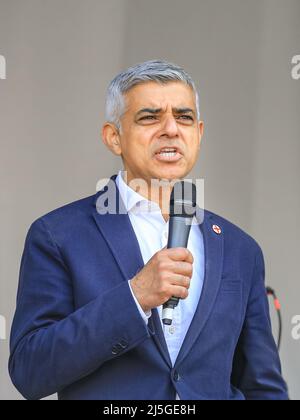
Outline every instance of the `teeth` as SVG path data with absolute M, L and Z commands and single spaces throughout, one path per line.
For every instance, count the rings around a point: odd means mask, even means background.
M 176 156 L 176 152 L 161 152 L 160 155 L 162 156 L 169 157 Z
M 177 154 L 177 149 L 175 148 L 165 148 L 163 149 L 159 152 L 158 152 L 160 156 L 165 157 L 172 158 L 170 157 L 175 157 Z
M 161 155 L 166 154 L 176 154 L 176 149 L 163 149 L 160 153 Z

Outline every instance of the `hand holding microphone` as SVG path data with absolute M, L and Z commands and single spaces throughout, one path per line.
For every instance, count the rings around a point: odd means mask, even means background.
M 183 299 L 187 297 L 193 270 L 193 257 L 189 250 L 185 248 L 174 248 L 170 249 L 164 248 L 162 250 L 153 255 L 153 256 L 144 267 L 131 281 L 131 287 L 142 309 L 146 312 L 165 303 L 173 296 Z
M 173 310 L 177 305 L 180 298 L 185 299 L 188 295 L 188 290 L 192 276 L 193 270 L 193 257 L 187 246 L 192 220 L 196 211 L 196 190 L 195 185 L 188 182 L 179 182 L 174 185 L 171 196 L 170 203 L 170 211 L 169 234 L 168 243 L 167 247 L 156 253 L 145 266 L 131 281 L 131 286 L 134 293 L 142 308 L 146 312 L 157 306 L 163 305 L 163 323 L 169 325 L 172 323 Z
M 170 249 L 178 247 L 182 247 L 187 248 L 188 240 L 190 232 L 192 220 L 196 212 L 196 186 L 192 183 L 182 181 L 175 184 L 171 194 L 170 203 L 170 211 L 169 234 L 167 247 Z M 162 320 L 165 325 L 171 325 L 172 323 L 174 309 L 179 304 L 179 296 L 174 295 L 163 305 Z

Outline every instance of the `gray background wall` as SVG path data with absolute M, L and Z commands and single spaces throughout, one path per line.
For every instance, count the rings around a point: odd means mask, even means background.
M 56 207 L 94 193 L 97 179 L 111 175 L 119 169 L 121 162 L 107 151 L 101 143 L 100 132 L 104 119 L 103 106 L 105 88 L 115 74 L 129 65 L 152 58 L 164 58 L 182 65 L 191 73 L 200 90 L 201 108 L 206 130 L 202 145 L 201 157 L 192 173 L 193 177 L 205 177 L 205 207 L 228 218 L 254 236 L 263 248 L 266 262 L 267 283 L 275 288 L 283 303 L 284 333 L 281 355 L 284 373 L 289 385 L 292 398 L 300 399 L 300 342 L 291 338 L 291 318 L 300 312 L 298 297 L 300 290 L 298 269 L 300 237 L 299 217 L 300 211 L 299 181 L 300 175 L 300 82 L 291 78 L 291 58 L 300 52 L 300 0 L 153 0 L 149 2 L 145 0 L 0 0 L 0 52 L 7 60 L 7 80 L 0 80 L 0 185 L 1 189 L 0 248 L 0 314 L 6 317 L 8 331 L 11 324 L 14 309 L 20 259 L 27 230 L 33 220 Z M 8 340 L 0 340 L 0 399 L 16 399 L 21 397 L 11 384 L 7 374 Z M 271 308 L 274 330 L 276 335 L 276 319 Z

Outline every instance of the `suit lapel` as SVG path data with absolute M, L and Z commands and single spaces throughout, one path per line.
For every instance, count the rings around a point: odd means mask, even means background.
M 137 274 L 144 265 L 137 239 L 128 216 L 123 210 L 124 203 L 120 200 L 120 207 L 118 204 L 119 195 L 118 190 L 114 181 L 116 177 L 115 174 L 110 180 L 108 186 L 110 192 L 109 197 L 112 203 L 116 203 L 116 207 L 115 212 L 108 212 L 104 214 L 99 213 L 103 207 L 103 199 L 104 189 L 97 194 L 93 216 L 99 229 L 107 243 L 122 273 L 125 280 L 129 280 Z
M 221 282 L 223 262 L 223 231 L 221 234 L 217 234 L 212 230 L 213 220 L 213 216 L 208 214 L 205 210 L 204 217 L 204 222 L 198 227 L 202 229 L 204 243 L 205 261 L 205 270 L 203 290 L 195 313 L 179 353 L 174 366 L 178 366 L 188 354 L 204 327 L 214 305 Z
M 116 175 L 111 177 L 108 186 L 109 192 L 109 199 L 116 204 L 116 213 L 99 214 L 99 210 L 103 209 L 103 194 L 107 192 L 106 187 L 96 195 L 95 206 L 93 216 L 98 227 L 109 247 L 122 273 L 124 280 L 128 280 L 134 277 L 144 266 L 143 260 L 137 238 L 122 200 L 115 182 Z M 153 332 L 153 338 L 166 363 L 171 367 L 172 365 L 164 335 L 162 329 L 157 309 L 152 309 L 152 314 L 149 320 L 149 325 Z M 108 206 L 106 201 L 105 206 Z
M 153 336 L 153 338 L 158 348 L 161 353 L 167 364 L 170 368 L 172 367 L 172 363 L 165 338 L 162 328 L 161 323 L 159 316 L 158 310 L 156 308 L 152 309 L 152 314 L 149 320 L 149 323 L 151 327 L 155 333 Z

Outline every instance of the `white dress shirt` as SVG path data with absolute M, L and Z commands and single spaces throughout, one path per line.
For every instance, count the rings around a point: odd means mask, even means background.
M 160 207 L 154 202 L 148 200 L 136 192 L 126 184 L 123 178 L 123 171 L 119 171 L 116 181 L 120 194 L 125 206 L 138 241 L 144 263 L 146 265 L 153 255 L 167 245 L 169 226 L 169 222 L 165 221 L 162 215 Z M 202 292 L 204 276 L 204 252 L 203 237 L 199 225 L 192 224 L 187 247 L 194 257 L 193 271 L 188 298 L 180 300 L 178 305 L 174 310 L 172 326 L 167 326 L 162 323 L 162 305 L 157 308 L 168 349 L 173 366 L 193 317 Z M 131 289 L 132 293 L 141 315 L 147 324 L 151 312 L 145 314 Z

